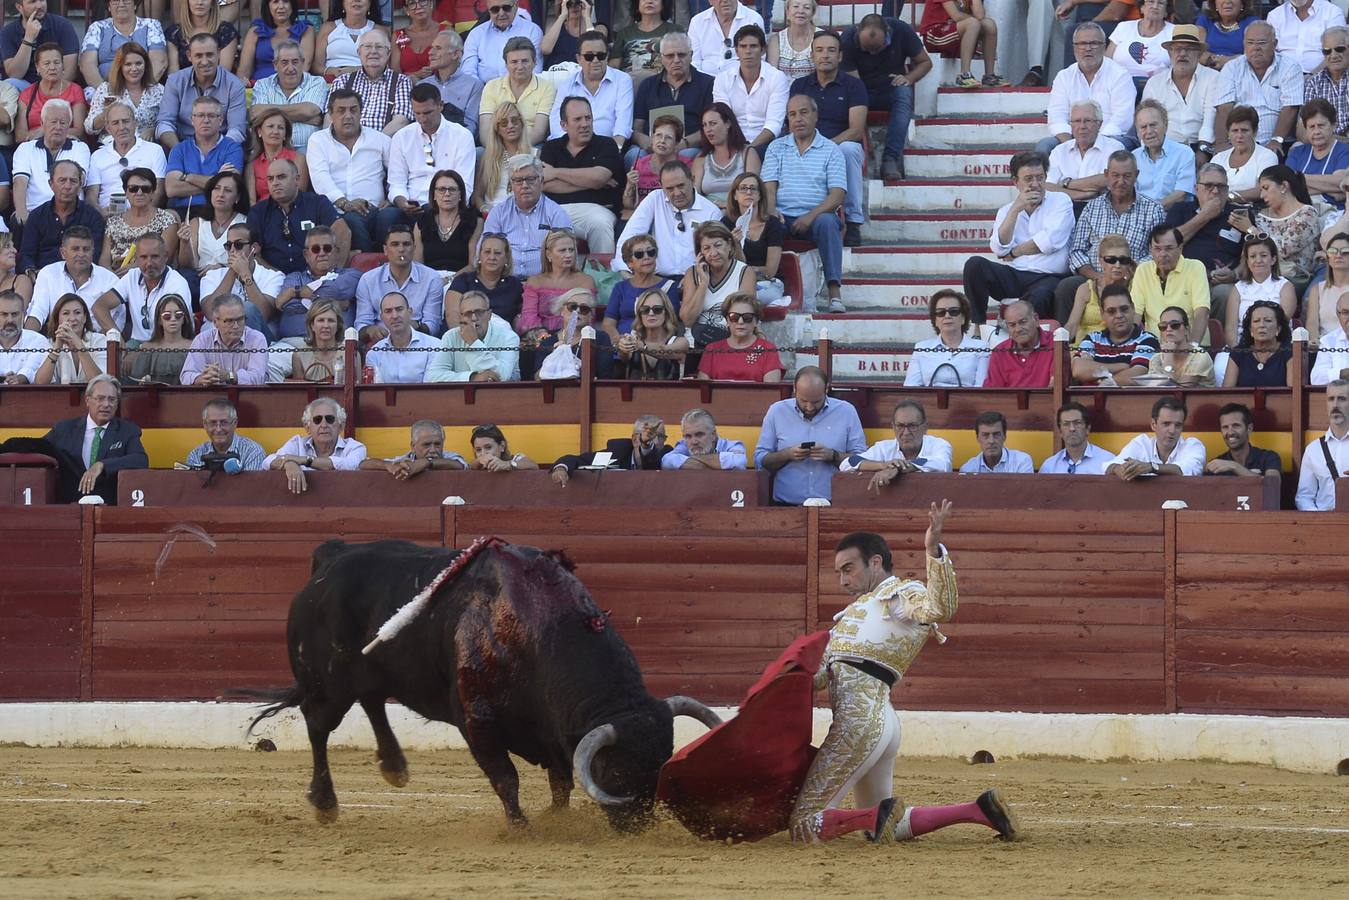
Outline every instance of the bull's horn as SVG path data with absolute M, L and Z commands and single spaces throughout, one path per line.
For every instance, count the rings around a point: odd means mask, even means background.
M 602 806 L 614 806 L 627 804 L 633 801 L 634 797 L 620 797 L 609 794 L 596 784 L 591 771 L 591 767 L 595 755 L 601 748 L 615 744 L 617 740 L 617 733 L 613 724 L 606 723 L 591 730 L 577 745 L 573 757 L 573 766 L 575 774 L 585 792 L 594 800 Z
M 686 715 L 699 721 L 709 728 L 714 728 L 722 723 L 722 719 L 711 709 L 699 701 L 690 697 L 681 695 L 675 695 L 665 699 L 674 716 Z

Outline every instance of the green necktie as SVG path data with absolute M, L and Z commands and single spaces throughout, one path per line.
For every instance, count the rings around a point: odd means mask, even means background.
M 87 468 L 91 468 L 93 464 L 97 461 L 105 426 L 96 426 L 94 437 L 91 444 L 89 462 Z

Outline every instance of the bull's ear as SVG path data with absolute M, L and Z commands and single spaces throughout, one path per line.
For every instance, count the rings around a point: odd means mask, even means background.
M 562 550 L 547 550 L 543 555 L 547 558 L 555 562 L 569 572 L 574 572 L 576 568 L 575 562 Z

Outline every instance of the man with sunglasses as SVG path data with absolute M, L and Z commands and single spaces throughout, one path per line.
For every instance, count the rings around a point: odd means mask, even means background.
M 262 334 L 246 325 L 245 301 L 237 295 L 228 295 L 215 302 L 212 324 L 207 326 L 193 339 L 180 376 L 181 384 L 204 386 L 259 385 L 267 382 L 267 338 Z
M 42 331 L 56 302 L 67 293 L 78 294 L 91 311 L 105 293 L 118 287 L 118 277 L 110 270 L 94 263 L 95 249 L 93 233 L 85 226 L 70 226 L 61 237 L 60 259 L 41 268 L 36 277 L 24 327 L 35 332 Z M 90 325 L 102 331 L 102 324 L 96 320 Z
M 694 69 L 714 77 L 727 70 L 733 70 L 738 67 L 739 61 L 736 56 L 734 35 L 747 25 L 756 25 L 762 30 L 765 24 L 762 16 L 750 6 L 744 5 L 738 0 L 711 0 L 710 7 L 699 12 L 690 19 L 687 32 L 692 45 L 692 60 Z
M 158 184 L 154 191 L 157 206 L 162 206 L 165 198 L 164 178 L 167 170 L 167 160 L 163 150 L 159 145 L 143 139 L 138 132 L 134 112 L 128 104 L 120 100 L 111 102 L 105 109 L 105 129 L 113 140 L 93 152 L 90 165 L 90 181 L 99 185 L 98 205 L 101 210 L 110 210 L 113 195 L 123 191 L 122 174 L 138 168 L 146 169 L 156 177 Z
M 200 308 L 207 319 L 214 319 L 214 305 L 219 300 L 232 295 L 237 295 L 246 300 L 249 327 L 260 332 L 270 340 L 275 337 L 264 323 L 274 315 L 277 296 L 281 293 L 285 278 L 284 274 L 264 264 L 259 258 L 260 248 L 258 239 L 246 223 L 238 223 L 228 228 L 223 245 L 227 253 L 227 265 L 213 269 L 202 276 L 200 286 L 201 295 Z
M 489 19 L 472 28 L 464 42 L 462 69 L 485 84 L 506 74 L 503 52 L 507 41 L 514 37 L 525 37 L 537 48 L 542 42 L 542 31 L 528 16 L 518 9 L 515 0 L 489 0 L 486 7 Z M 541 55 L 535 54 L 534 72 L 542 71 Z
M 998 209 L 989 243 L 996 261 L 980 256 L 971 256 L 964 265 L 963 284 L 970 303 L 972 324 L 978 326 L 985 323 L 990 299 L 1003 300 L 1016 297 L 1027 299 L 1041 314 L 1051 312 L 1055 287 L 1067 273 L 1069 239 L 1075 223 L 1072 201 L 1065 192 L 1046 190 L 1046 158 L 1037 151 L 1022 151 L 1012 156 L 1009 166 L 1012 183 L 1017 192 L 1016 199 Z
M 306 268 L 304 249 L 305 233 L 317 224 L 331 228 L 335 237 L 337 265 L 344 265 L 349 252 L 351 232 L 345 221 L 340 219 L 330 199 L 314 192 L 300 190 L 299 170 L 292 160 L 279 158 L 268 164 L 266 178 L 269 191 L 268 198 L 253 206 L 248 213 L 247 221 L 254 234 L 259 237 L 264 258 L 273 268 L 286 273 L 300 272 Z
M 1314 99 L 1322 99 L 1328 102 L 1336 113 L 1337 135 L 1344 136 L 1349 133 L 1349 81 L 1345 77 L 1349 70 L 1349 26 L 1336 26 L 1326 30 L 1321 37 L 1321 53 L 1325 64 L 1318 70 L 1306 77 L 1304 83 L 1304 103 L 1308 103 Z M 1306 140 L 1304 130 L 1299 127 L 1298 134 L 1299 140 Z
M 656 273 L 663 277 L 678 280 L 697 260 L 692 238 L 698 226 L 704 222 L 720 221 L 722 212 L 714 203 L 695 190 L 691 171 L 686 163 L 677 159 L 666 163 L 660 170 L 661 190 L 650 193 L 639 204 L 621 233 L 617 246 L 625 246 L 628 240 L 636 235 L 649 234 L 655 238 L 656 250 L 633 250 L 634 257 L 651 252 L 657 253 Z M 611 264 L 612 270 L 620 272 L 631 271 L 627 261 L 617 254 Z
M 441 351 L 435 354 L 426 373 L 425 382 L 495 382 L 519 380 L 519 337 L 509 323 L 492 313 L 488 297 L 479 291 L 470 291 L 461 298 L 459 309 L 460 325 L 446 331 L 440 342 Z
M 319 225 L 306 232 L 304 250 L 306 266 L 303 270 L 285 275 L 273 309 L 263 310 L 266 320 L 275 322 L 272 329 L 280 340 L 303 339 L 306 335 L 305 317 L 310 305 L 319 300 L 332 301 L 344 312 L 344 319 L 347 324 L 354 322 L 354 299 L 362 273 L 356 268 L 338 266 L 336 239 L 332 229 Z
M 302 412 L 302 424 L 306 434 L 293 436 L 277 451 L 265 458 L 266 469 L 283 471 L 288 491 L 297 495 L 306 491 L 308 487 L 306 471 L 356 471 L 367 456 L 367 448 L 359 441 L 342 434 L 347 419 L 345 411 L 337 401 L 326 397 L 321 397 L 310 402 Z
M 609 66 L 608 45 L 603 33 L 591 29 L 580 36 L 577 58 L 580 68 L 568 78 L 558 82 L 553 109 L 550 115 L 550 139 L 561 138 L 564 134 L 561 112 L 562 103 L 569 97 L 584 97 L 589 100 L 592 117 L 592 129 L 595 134 L 611 137 L 621 151 L 632 134 L 633 124 L 633 90 L 631 77 Z
M 1320 42 L 1327 29 L 1346 26 L 1346 15 L 1340 7 L 1326 0 L 1287 0 L 1267 13 L 1265 19 L 1274 29 L 1277 39 L 1276 49 L 1279 54 L 1298 63 L 1304 75 L 1310 75 L 1323 65 Z
M 436 86 L 420 83 L 412 91 L 412 108 L 415 121 L 401 129 L 393 136 L 389 153 L 387 194 L 392 205 L 401 211 L 408 221 L 415 221 L 429 208 L 434 208 L 429 195 L 429 187 L 433 176 L 437 171 L 448 170 L 458 172 L 465 183 L 463 203 L 473 194 L 476 157 L 473 135 L 463 126 L 450 121 L 442 115 L 443 102 Z
M 157 233 L 149 233 L 136 241 L 136 266 L 123 275 L 114 288 L 107 291 L 97 302 L 91 312 L 104 333 L 116 327 L 127 341 L 144 342 L 150 339 L 154 325 L 152 318 L 160 300 L 170 294 L 189 299 L 191 291 L 184 277 L 168 266 L 167 248 L 163 237 Z

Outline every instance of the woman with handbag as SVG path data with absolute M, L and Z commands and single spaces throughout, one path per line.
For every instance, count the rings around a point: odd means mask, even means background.
M 573 288 L 552 300 L 552 315 L 563 323 L 557 331 L 548 333 L 540 340 L 536 357 L 541 359 L 536 377 L 540 380 L 562 380 L 579 377 L 581 369 L 580 355 L 583 329 L 593 325 L 597 302 L 594 291 L 587 288 Z M 612 377 L 614 349 L 607 333 L 602 330 L 595 330 L 591 346 L 594 378 L 605 379 Z
M 682 281 L 680 315 L 682 322 L 691 329 L 690 344 L 697 349 L 726 338 L 730 333 L 721 311 L 725 299 L 735 293 L 756 293 L 756 271 L 743 262 L 731 231 L 719 222 L 704 222 L 695 231 L 694 240 L 697 256 L 695 264 L 688 269 Z
M 917 343 L 911 356 L 904 383 L 906 387 L 922 386 L 945 387 L 978 387 L 983 385 L 988 372 L 990 353 L 988 344 L 979 338 L 968 334 L 971 318 L 971 307 L 968 299 L 962 292 L 951 289 L 941 289 L 929 299 L 929 317 L 937 336 Z

